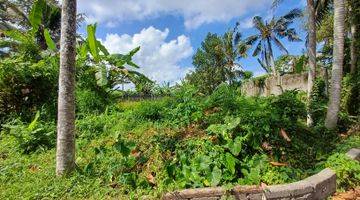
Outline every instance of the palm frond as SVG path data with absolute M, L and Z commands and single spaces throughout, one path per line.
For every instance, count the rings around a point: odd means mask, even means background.
M 297 8 L 296 8 L 292 10 L 283 16 L 284 19 L 292 21 L 293 20 L 302 16 L 303 14 L 302 15 L 302 10 Z
M 262 49 L 262 40 L 260 40 L 256 46 L 252 55 L 253 57 L 258 56 L 258 55 Z
M 272 7 L 273 9 L 279 6 L 279 4 L 283 2 L 283 0 L 273 0 L 272 5 Z
M 272 72 L 271 71 L 266 64 L 263 63 L 263 61 L 261 61 L 258 57 L 257 60 L 261 67 L 268 73 Z
M 288 39 L 290 41 L 302 41 L 294 28 L 292 28 L 287 30 L 286 29 L 285 35 Z
M 265 27 L 266 27 L 262 18 L 263 17 L 257 16 L 256 15 L 253 19 L 253 23 L 254 27 L 261 31 L 262 29 L 263 31 Z
M 320 26 L 322 21 L 326 16 L 326 15 L 332 11 L 332 1 L 330 0 L 316 0 L 315 3 L 315 10 L 316 22 L 317 26 Z
M 275 37 L 272 38 L 275 44 L 283 53 L 288 54 L 290 53 L 288 51 L 281 42 L 280 40 L 279 40 Z
M 241 40 L 242 36 L 242 35 L 240 32 L 236 32 L 234 39 L 234 44 L 239 44 Z
M 259 39 L 259 36 L 257 35 L 251 35 L 253 36 L 249 36 L 249 37 L 245 39 L 245 44 L 251 46 Z

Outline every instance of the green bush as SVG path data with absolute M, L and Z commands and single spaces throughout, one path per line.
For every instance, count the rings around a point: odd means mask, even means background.
M 148 100 L 140 102 L 140 104 L 133 110 L 133 114 L 137 119 L 142 120 L 158 121 L 164 119 L 165 111 L 166 106 L 167 108 L 168 101 L 167 99 L 163 99 L 161 100 Z
M 336 172 L 337 180 L 337 185 L 338 189 L 344 190 L 348 190 L 348 189 L 357 187 L 359 185 L 360 181 L 360 165 L 358 161 L 353 160 L 349 158 L 343 153 L 335 153 L 327 159 L 326 164 L 325 162 L 325 167 L 328 167 L 332 169 Z
M 309 103 L 309 108 L 308 108 L 312 117 L 314 125 L 315 124 L 320 124 L 324 123 L 325 115 L 326 115 L 328 98 L 326 92 L 325 82 L 323 79 L 319 78 L 317 79 L 316 79 L 312 89 L 311 100 Z
M 18 149 L 23 153 L 28 154 L 40 150 L 49 149 L 54 147 L 56 140 L 55 127 L 54 123 L 45 122 L 41 122 L 39 118 L 40 116 L 40 112 L 37 112 L 36 116 L 30 124 L 27 124 L 19 120 L 15 120 L 8 123 L 4 125 L 5 131 L 4 129 L 3 134 L 7 134 L 14 137 L 17 141 Z
M 81 114 L 87 114 L 96 113 L 98 114 L 104 112 L 106 108 L 110 105 L 111 100 L 109 96 L 109 95 L 97 92 L 93 90 L 85 89 L 79 89 L 77 90 L 76 91 L 76 107 L 78 115 Z
M 14 56 L 0 60 L 0 123 L 3 123 L 7 116 L 16 113 L 17 116 L 22 118 L 22 120 L 29 121 L 36 110 L 40 110 L 45 104 L 46 110 L 53 110 L 50 113 L 54 114 L 57 91 L 58 67 L 56 59 L 44 59 L 37 61 L 30 62 L 21 56 Z
M 191 85 L 183 85 L 183 86 L 174 91 L 172 99 L 169 104 L 165 111 L 166 115 L 166 119 L 169 123 L 181 126 L 188 125 L 195 122 L 199 121 L 203 115 L 203 97 L 199 97 L 199 93 L 197 88 Z

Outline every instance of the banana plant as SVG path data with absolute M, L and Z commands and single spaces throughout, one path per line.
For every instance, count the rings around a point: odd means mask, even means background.
M 54 5 L 49 4 L 44 0 L 36 0 L 33 4 L 28 14 L 23 11 L 13 3 L 9 1 L 1 0 L 4 4 L 4 8 L 0 8 L 1 13 L 6 12 L 2 10 L 9 7 L 13 12 L 17 15 L 12 18 L 16 18 L 17 21 L 22 21 L 25 25 L 19 26 L 22 28 L 18 28 L 7 26 L 7 21 L 3 19 L 5 17 L 1 16 L 2 21 L 0 24 L 0 29 L 2 36 L 0 39 L 0 52 L 5 55 L 11 52 L 17 52 L 22 51 L 33 53 L 48 49 L 52 51 L 56 51 L 56 44 L 52 38 L 56 38 L 54 32 L 59 32 L 60 28 L 59 24 L 61 15 L 59 7 Z M 8 12 L 3 15 L 10 15 Z M 7 52 L 3 50 L 7 48 Z
M 102 87 L 106 87 L 112 90 L 118 85 L 124 82 L 124 78 L 135 84 L 146 81 L 149 82 L 153 82 L 145 76 L 139 72 L 135 70 L 140 67 L 132 61 L 133 56 L 140 50 L 140 47 L 137 47 L 126 54 L 110 54 L 106 48 L 106 47 L 101 44 L 101 42 L 96 39 L 96 32 L 97 24 L 92 24 L 87 26 L 87 37 L 84 43 L 79 47 L 80 57 L 85 58 L 89 55 L 91 56 L 89 58 L 96 71 L 95 76 L 96 77 L 98 86 Z

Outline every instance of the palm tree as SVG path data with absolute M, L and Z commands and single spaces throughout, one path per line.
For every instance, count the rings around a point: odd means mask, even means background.
M 56 175 L 62 175 L 68 173 L 74 170 L 75 166 L 75 73 L 76 41 L 76 0 L 62 0 L 61 32 L 60 45 L 60 63 L 59 82 L 58 105 L 57 139 L 56 158 Z
M 320 24 L 322 19 L 327 12 L 328 12 L 330 1 L 328 0 L 307 0 L 308 20 L 308 28 L 307 43 L 309 68 L 308 73 L 308 86 L 307 90 L 308 100 L 310 100 L 313 87 L 314 83 L 314 81 L 316 78 L 316 24 Z M 307 125 L 310 126 L 312 125 L 313 121 L 311 114 L 308 111 L 307 118 Z M 274 0 L 273 3 L 273 7 L 275 7 L 284 0 Z
M 316 79 L 316 23 L 315 19 L 316 19 L 315 11 L 315 7 L 314 0 L 307 0 L 307 5 L 309 17 L 308 15 L 308 55 L 309 59 L 308 80 L 308 90 L 307 95 L 309 100 L 310 100 L 315 79 Z M 311 115 L 309 111 L 307 117 L 307 125 L 310 126 L 313 124 L 313 120 Z
M 351 74 L 355 74 L 356 70 L 356 66 L 358 57 L 356 51 L 357 51 L 356 44 L 357 26 L 357 19 L 360 17 L 359 12 L 357 9 L 360 7 L 360 3 L 359 1 L 351 0 L 353 1 L 349 1 L 349 8 L 350 20 L 349 18 L 350 24 L 350 38 L 351 36 L 350 53 L 351 60 L 350 65 L 351 63 L 350 72 Z
M 331 86 L 327 113 L 325 121 L 325 127 L 329 129 L 334 129 L 337 125 L 339 109 L 340 109 L 341 87 L 341 83 L 343 71 L 344 49 L 345 22 L 345 5 L 344 0 L 334 0 L 334 36 L 333 57 L 333 61 L 331 82 Z
M 287 14 L 277 19 L 273 17 L 270 22 L 265 21 L 259 16 L 254 16 L 253 21 L 254 27 L 257 29 L 258 33 L 247 38 L 243 44 L 247 49 L 251 47 L 256 43 L 252 56 L 257 56 L 261 53 L 261 60 L 257 59 L 266 72 L 276 74 L 276 70 L 275 65 L 273 51 L 273 43 L 284 53 L 288 54 L 288 51 L 281 42 L 279 39 L 286 38 L 290 41 L 301 41 L 294 28 L 289 28 L 289 25 L 293 23 L 294 19 L 301 16 L 302 14 L 301 10 L 297 9 L 293 9 Z
M 227 81 L 228 79 L 231 85 L 232 84 L 242 76 L 244 72 L 244 70 L 240 64 L 241 63 L 235 62 L 238 60 L 244 56 L 244 55 L 241 48 L 241 40 L 242 36 L 238 29 L 239 24 L 237 22 L 237 24 L 233 30 L 230 30 L 225 33 L 222 38 L 220 43 L 222 51 L 224 55 L 225 62 L 224 67 L 223 65 L 227 77 Z

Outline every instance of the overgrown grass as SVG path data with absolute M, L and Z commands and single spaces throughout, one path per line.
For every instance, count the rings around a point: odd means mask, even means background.
M 130 199 L 159 199 L 163 193 L 174 189 L 239 184 L 276 184 L 296 181 L 317 172 L 325 167 L 331 167 L 337 172 L 340 187 L 344 189 L 358 185 L 360 180 L 358 163 L 346 161 L 341 155 L 352 147 L 358 147 L 360 140 L 359 134 L 355 134 L 343 140 L 332 132 L 327 132 L 321 127 L 309 129 L 304 126 L 304 106 L 296 92 L 288 92 L 278 97 L 260 98 L 244 98 L 224 85 L 208 97 L 199 96 L 195 88 L 183 88 L 171 97 L 158 100 L 135 102 L 123 102 L 106 110 L 100 114 L 79 115 L 76 123 L 77 127 L 76 145 L 77 169 L 70 177 L 55 177 L 55 150 L 52 145 L 44 147 L 43 140 L 30 141 L 31 147 L 35 151 L 25 152 L 23 148 L 29 143 L 21 145 L 23 141 L 13 135 L 14 131 L 28 130 L 25 134 L 29 134 L 28 125 L 19 122 L 3 130 L 0 136 L 0 199 L 46 199 L 51 198 L 74 199 L 105 199 L 109 198 Z M 55 129 L 54 123 L 40 120 L 34 125 L 33 130 L 41 129 Z M 275 166 L 274 161 L 285 166 Z M 30 132 L 36 140 L 36 133 Z M 346 165 L 336 163 L 347 163 Z

